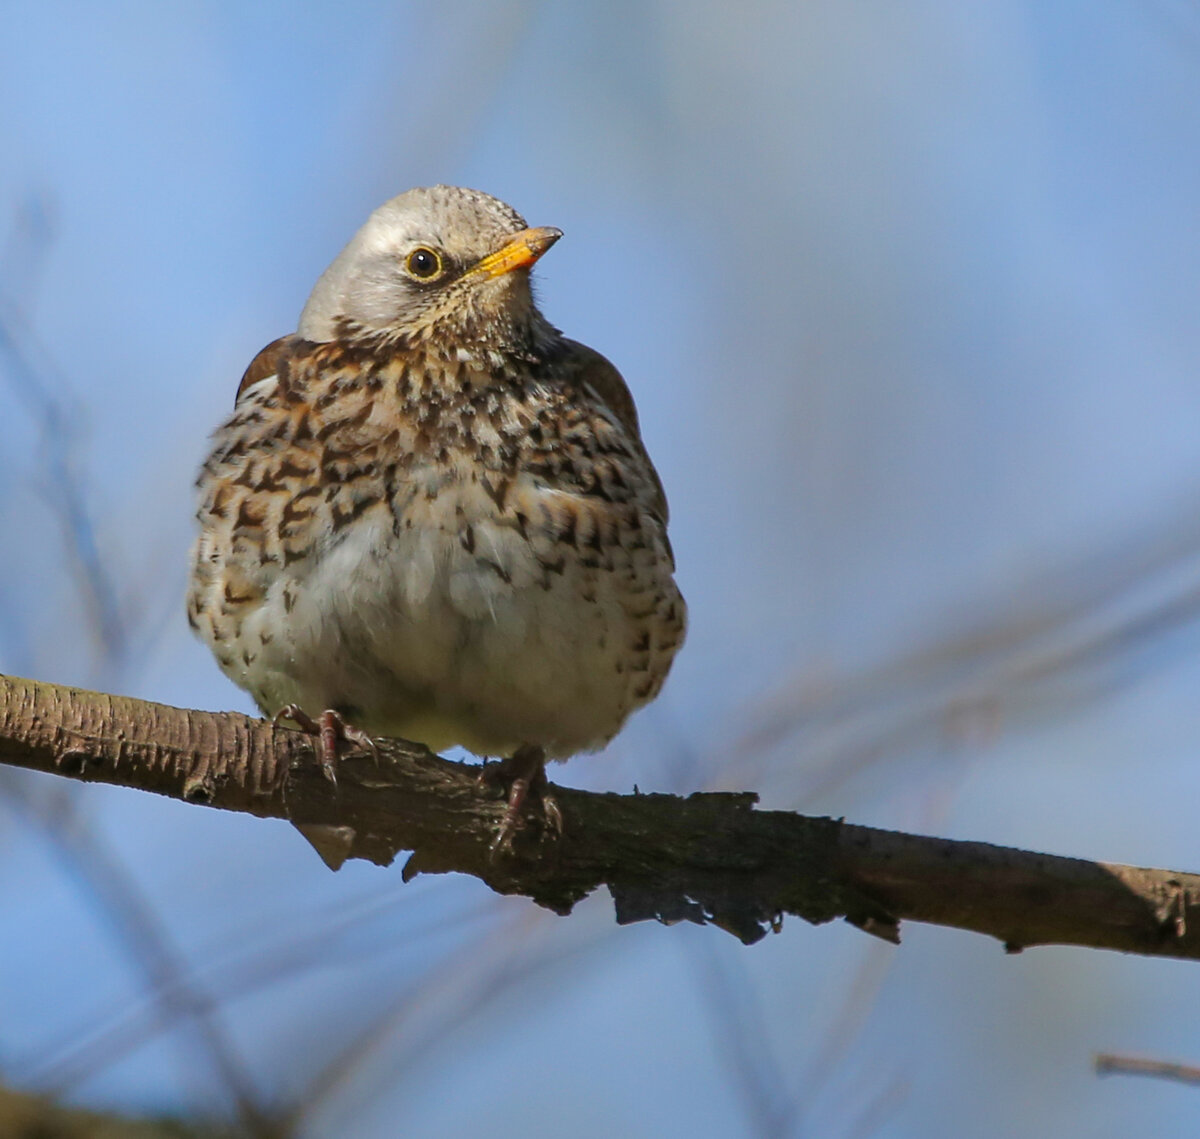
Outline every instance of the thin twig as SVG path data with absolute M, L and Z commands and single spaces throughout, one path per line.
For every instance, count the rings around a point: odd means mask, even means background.
M 688 938 L 682 945 L 695 974 L 695 989 L 703 999 L 712 1027 L 713 1051 L 726 1070 L 742 1104 L 751 1133 L 764 1139 L 784 1139 L 793 1134 L 801 1116 L 800 1095 L 790 1087 L 783 1066 L 773 1049 L 760 1002 L 745 976 L 746 962 L 730 960 L 712 940 Z
M 157 913 L 103 842 L 96 841 L 69 797 L 56 796 L 52 804 L 16 785 L 9 785 L 9 793 L 19 796 L 28 813 L 38 817 L 62 853 L 70 859 L 74 872 L 83 877 L 121 939 L 127 943 L 131 957 L 143 967 L 149 989 L 157 994 L 162 1019 L 182 1017 L 193 1030 L 201 1054 L 233 1097 L 240 1117 L 250 1135 L 275 1137 L 281 1133 L 262 1108 L 260 1095 L 250 1082 L 249 1069 L 215 1018 L 216 1001 L 189 979 L 185 963 L 174 949 Z
M 364 914 L 361 906 L 342 917 L 313 915 L 314 930 L 302 933 L 290 930 L 247 950 L 235 937 L 213 948 L 197 951 L 196 958 L 204 963 L 185 978 L 189 985 L 219 987 L 221 1007 L 228 1008 L 245 997 L 258 995 L 272 986 L 292 981 L 297 975 L 335 959 L 342 965 L 360 964 L 373 955 L 396 953 L 397 938 L 384 934 L 369 938 L 350 952 L 340 942 L 347 932 L 362 928 L 384 906 L 396 906 L 399 894 L 382 897 Z M 30 1058 L 14 1069 L 14 1077 L 20 1084 L 53 1089 L 55 1093 L 69 1093 L 82 1081 L 92 1079 L 136 1050 L 182 1015 L 157 986 L 145 986 L 140 1002 L 108 1011 L 96 1027 L 74 1027 L 66 1039 L 46 1047 L 40 1057 Z M 406 952 L 423 945 L 427 939 L 472 925 L 476 926 L 495 913 L 495 899 L 447 916 L 439 916 L 423 924 L 406 924 L 399 940 Z M 493 940 L 494 923 L 488 921 L 471 942 L 477 953 L 480 943 Z
M 800 785 L 790 802 L 825 794 L 879 760 L 953 736 L 994 737 L 1001 725 L 1038 720 L 1067 703 L 1098 698 L 1103 692 L 1142 675 L 1135 664 L 1162 663 L 1168 655 L 1161 652 L 1148 663 L 1147 648 L 1184 633 L 1193 652 L 1200 618 L 1200 591 L 1194 586 L 1200 558 L 1200 531 L 1185 504 L 1103 548 L 1089 550 L 1070 565 L 1027 585 L 1021 598 L 978 603 L 975 610 L 995 616 L 974 620 L 966 632 L 954 621 L 953 632 L 853 677 L 792 679 L 748 717 L 751 725 L 734 747 L 742 777 L 758 780 L 764 764 L 780 745 L 803 749 L 809 760 L 791 781 Z
M 1099 1075 L 1121 1074 L 1147 1076 L 1191 1084 L 1200 1084 L 1200 1067 L 1173 1062 L 1154 1060 L 1108 1053 L 1097 1053 L 1094 1058 L 1095 1071 Z
M 125 661 L 128 647 L 127 632 L 110 569 L 100 554 L 96 531 L 79 471 L 82 406 L 71 396 L 72 388 L 66 376 L 38 340 L 13 297 L 19 295 L 12 282 L 0 282 L 0 357 L 8 361 L 8 369 L 0 368 L 15 399 L 24 404 L 38 434 L 41 450 L 39 487 L 59 525 L 80 596 L 108 672 Z M 17 228 L 31 235 L 32 245 L 24 251 L 26 258 L 35 264 L 44 260 L 53 237 L 52 227 L 46 222 Z

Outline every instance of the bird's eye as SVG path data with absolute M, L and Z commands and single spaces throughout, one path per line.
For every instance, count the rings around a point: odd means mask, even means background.
M 426 247 L 418 247 L 409 254 L 405 262 L 406 269 L 410 275 L 421 280 L 428 280 L 438 275 L 442 269 L 442 260 L 439 254 L 435 251 Z

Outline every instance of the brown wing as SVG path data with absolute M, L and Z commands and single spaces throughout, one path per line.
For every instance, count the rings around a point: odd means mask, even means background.
M 617 417 L 636 441 L 641 444 L 638 416 L 633 398 L 621 374 L 604 356 L 579 342 L 564 338 L 567 365 L 573 372 L 572 378 L 582 386 L 588 386 Z
M 582 388 L 587 389 L 612 411 L 629 434 L 644 459 L 657 491 L 655 507 L 665 525 L 668 520 L 668 507 L 662 483 L 643 445 L 635 403 L 627 385 L 617 368 L 600 353 L 576 341 L 564 338 L 566 353 L 565 362 L 572 380 Z
M 279 358 L 283 348 L 290 337 L 282 337 L 273 341 L 257 353 L 244 373 L 238 388 L 235 403 L 240 399 L 244 391 L 257 382 L 277 374 Z

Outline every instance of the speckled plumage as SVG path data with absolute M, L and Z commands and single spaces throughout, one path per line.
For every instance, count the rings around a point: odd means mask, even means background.
M 619 374 L 603 357 L 553 330 L 532 304 L 528 268 L 558 231 L 532 231 L 511 208 L 479 192 L 437 187 L 404 194 L 378 210 L 321 279 L 294 334 L 267 346 L 246 372 L 232 418 L 218 430 L 199 479 L 199 526 L 188 599 L 189 620 L 231 679 L 248 690 L 267 715 L 293 703 L 313 713 L 331 707 L 368 732 L 420 740 L 436 750 L 458 743 L 481 755 L 505 755 L 534 746 L 553 759 L 600 747 L 618 731 L 631 712 L 657 695 L 685 632 L 685 605 L 674 583 L 665 496 L 641 442 L 633 402 Z M 404 266 L 416 247 L 434 250 L 444 271 L 436 282 L 417 281 Z M 519 264 L 497 266 L 494 254 L 521 242 Z

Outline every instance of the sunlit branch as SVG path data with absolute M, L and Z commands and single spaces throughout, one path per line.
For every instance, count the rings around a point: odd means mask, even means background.
M 955 927 L 996 936 L 1011 951 L 1042 944 L 1070 944 L 1162 956 L 1200 959 L 1200 877 L 886 831 L 782 812 L 755 810 L 753 794 L 615 795 L 556 788 L 566 827 L 561 838 L 542 835 L 532 820 L 512 856 L 494 857 L 490 849 L 504 806 L 502 792 L 481 785 L 478 766 L 451 762 L 404 741 L 382 740 L 378 767 L 369 757 L 347 756 L 336 789 L 320 774 L 306 735 L 240 715 L 188 710 L 35 682 L 0 677 L 0 763 L 155 792 L 185 801 L 290 821 L 303 828 L 332 866 L 354 856 L 387 865 L 400 851 L 412 851 L 402 874 L 458 872 L 475 876 L 499 893 L 525 895 L 561 915 L 601 884 L 609 887 L 621 923 L 652 918 L 714 923 L 750 944 L 790 913 L 817 924 L 840 916 L 886 940 L 897 940 L 901 919 Z

